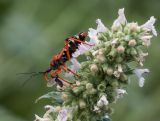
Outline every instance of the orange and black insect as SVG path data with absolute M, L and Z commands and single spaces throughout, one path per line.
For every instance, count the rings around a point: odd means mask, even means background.
M 76 51 L 81 43 L 86 44 L 91 46 L 93 46 L 85 41 L 87 40 L 85 40 L 88 34 L 86 32 L 82 32 L 77 35 L 79 36 L 75 36 L 65 39 L 65 45 L 63 49 L 62 48 L 61 52 L 53 56 L 50 63 L 50 68 L 45 71 L 44 73 L 44 77 L 46 81 L 49 81 L 48 76 L 49 73 L 52 79 L 53 78 L 57 84 L 61 87 L 63 87 L 63 82 L 65 82 L 71 84 L 71 83 L 64 79 L 59 76 L 59 75 L 62 71 L 63 70 L 67 72 L 69 72 L 75 75 L 75 76 L 79 76 L 77 74 L 68 68 L 68 67 L 64 64 L 72 58 L 72 54 Z
M 31 75 L 32 73 L 31 78 L 36 75 L 43 74 L 44 74 L 44 77 L 47 82 L 48 82 L 51 80 L 47 77 L 50 76 L 52 80 L 53 78 L 54 80 L 57 84 L 58 85 L 63 88 L 64 82 L 70 84 L 72 84 L 58 75 L 63 71 L 61 70 L 63 70 L 69 73 L 71 73 L 75 75 L 75 76 L 79 76 L 64 64 L 72 58 L 72 54 L 77 50 L 80 45 L 81 44 L 85 44 L 90 46 L 94 46 L 86 42 L 86 37 L 89 35 L 85 32 L 81 32 L 77 35 L 79 36 L 68 37 L 70 38 L 65 39 L 65 45 L 60 52 L 52 57 L 50 64 L 50 66 L 46 71 L 42 72 L 36 72 L 30 73 Z

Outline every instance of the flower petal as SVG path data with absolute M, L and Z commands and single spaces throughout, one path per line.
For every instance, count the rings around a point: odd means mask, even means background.
M 109 104 L 109 103 L 105 95 L 103 95 L 99 100 L 97 103 L 97 106 L 100 107 L 104 106 Z
M 122 23 L 124 26 L 125 22 L 126 24 L 127 22 L 124 12 L 124 8 L 121 9 L 120 8 L 118 12 L 119 16 L 118 17 L 114 22 L 112 27 L 117 27 L 121 25 Z
M 150 31 L 152 31 L 153 35 L 157 36 L 157 34 L 156 30 L 154 26 L 156 19 L 155 20 L 154 16 L 150 17 L 150 18 L 145 24 L 141 25 L 141 28 L 146 29 Z
M 143 76 L 142 77 L 143 73 L 149 73 L 149 69 L 135 69 L 134 72 L 139 79 L 139 86 L 142 87 L 144 86 L 144 82 L 145 80 Z
M 102 32 L 106 32 L 108 30 L 101 21 L 102 20 L 98 19 L 96 20 L 97 26 L 97 33 Z

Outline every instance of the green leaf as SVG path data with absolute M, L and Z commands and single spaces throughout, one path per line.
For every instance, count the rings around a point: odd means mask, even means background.
M 63 102 L 61 98 L 62 93 L 61 92 L 57 92 L 53 91 L 48 93 L 44 95 L 43 95 L 37 99 L 36 100 L 35 102 L 36 104 L 39 100 L 44 99 L 52 99 L 52 102 L 55 103 L 62 103 Z

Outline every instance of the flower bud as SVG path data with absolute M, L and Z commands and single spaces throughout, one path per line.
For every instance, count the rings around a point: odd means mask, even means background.
M 139 27 L 137 23 L 130 23 L 130 29 L 132 32 L 136 32 L 139 31 L 140 28 Z
M 89 89 L 89 94 L 92 94 L 90 95 L 95 94 L 97 93 L 97 90 L 93 88 L 90 90 Z
M 117 52 L 120 53 L 124 53 L 125 49 L 124 47 L 120 45 L 119 47 L 118 45 Z
M 60 106 L 56 106 L 55 108 L 55 112 L 60 112 L 62 108 Z
M 113 73 L 113 70 L 110 66 L 108 69 L 107 67 L 107 73 L 110 77 Z
M 137 44 L 135 39 L 133 39 L 129 41 L 128 44 L 128 45 L 132 47 L 136 45 Z
M 63 102 L 64 101 L 68 99 L 68 95 L 65 93 L 63 93 L 61 99 L 62 97 Z
M 120 79 L 121 81 L 127 83 L 128 83 L 127 80 L 128 82 L 128 78 L 127 75 L 123 74 L 121 74 Z
M 86 102 L 84 100 L 80 99 L 79 101 L 79 105 L 80 109 L 82 109 L 86 108 Z
M 99 55 L 104 55 L 104 53 L 105 49 L 99 49 L 98 52 Z
M 87 83 L 86 85 L 86 89 L 89 90 L 93 88 L 93 84 L 91 83 Z
M 76 85 L 79 86 L 81 85 L 80 81 L 76 81 Z
M 134 56 L 135 55 L 137 55 L 137 52 L 135 48 L 131 48 L 130 54 Z
M 125 26 L 124 29 L 124 33 L 126 34 L 130 34 L 130 30 L 128 26 Z
M 91 64 L 90 69 L 92 73 L 94 73 L 98 72 L 98 68 L 96 64 Z
M 116 59 L 117 64 L 118 63 L 121 63 L 123 60 L 124 59 L 120 56 L 119 55 Z
M 104 63 L 106 59 L 105 59 L 104 55 L 97 55 L 96 58 L 97 59 L 99 63 Z
M 113 88 L 117 88 L 118 84 L 119 85 L 117 80 L 113 80 L 113 82 L 111 84 Z
M 77 95 L 83 91 L 84 90 L 84 86 L 78 86 L 80 87 L 76 87 L 72 89 L 75 94 Z
M 115 77 L 119 78 L 120 76 L 120 72 L 118 71 L 114 71 L 114 73 L 113 73 Z

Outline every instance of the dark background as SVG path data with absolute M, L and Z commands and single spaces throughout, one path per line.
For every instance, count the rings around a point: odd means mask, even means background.
M 159 34 L 160 21 L 160 0 L 0 0 L 0 121 L 32 121 L 34 118 L 34 114 L 42 115 L 44 112 L 43 106 L 50 103 L 47 101 L 41 101 L 35 104 L 35 100 L 40 96 L 52 90 L 52 88 L 47 88 L 44 79 L 40 76 L 29 81 L 23 86 L 24 81 L 28 78 L 25 76 L 15 74 L 22 72 L 43 71 L 49 66 L 50 59 L 53 55 L 60 51 L 64 43 L 64 39 L 81 31 L 86 31 L 91 27 L 96 27 L 95 20 L 100 17 L 107 27 L 111 26 L 113 21 L 117 18 L 117 12 L 119 8 L 125 8 L 126 17 L 128 21 L 136 21 L 140 24 L 142 24 L 148 20 L 151 15 L 157 17 L 156 28 Z M 160 66 L 160 44 L 159 35 L 158 37 L 152 39 L 152 46 L 148 49 L 149 55 L 145 63 L 145 67 L 149 68 L 151 72 L 146 77 L 146 82 L 143 88 L 138 87 L 137 81 L 133 76 L 131 83 L 127 89 L 128 94 L 114 105 L 115 110 L 112 116 L 113 121 L 160 121 Z

